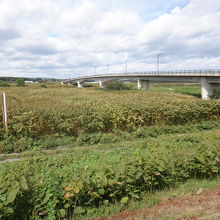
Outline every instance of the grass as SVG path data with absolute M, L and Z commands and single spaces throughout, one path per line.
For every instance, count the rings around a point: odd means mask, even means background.
M 6 92 L 8 101 L 8 105 L 9 115 L 24 111 L 40 109 L 42 108 L 51 110 L 51 106 L 57 110 L 63 108 L 67 109 L 71 107 L 72 103 L 73 102 L 78 104 L 85 100 L 93 102 L 98 102 L 97 97 L 103 101 L 105 100 L 107 101 L 109 100 L 113 102 L 112 104 L 124 103 L 137 99 L 138 99 L 142 102 L 147 100 L 152 101 L 156 98 L 155 95 L 157 95 L 157 91 L 163 91 L 162 87 L 154 87 L 158 89 L 152 88 L 152 91 L 149 90 L 150 96 L 141 91 L 136 90 L 116 91 L 105 91 L 105 90 L 92 87 L 79 89 L 71 86 L 62 85 L 55 83 L 46 84 L 47 88 L 43 88 L 37 84 L 33 84 L 23 87 L 16 87 L 12 86 L 9 88 L 0 88 L 0 93 Z M 165 93 L 166 99 L 167 100 L 175 98 L 177 102 L 177 100 L 184 100 L 184 96 L 179 94 L 170 94 L 169 90 L 165 90 L 169 93 Z M 108 94 L 108 100 L 105 99 Z M 109 97 L 113 95 L 115 97 Z M 159 100 L 161 97 L 158 97 Z M 191 99 L 193 100 L 193 96 Z
M 189 95 L 194 96 L 198 98 L 201 98 L 201 85 L 197 83 L 153 83 L 152 86 L 152 91 L 159 91 L 164 92 L 177 93 Z M 220 96 L 220 87 L 216 87 L 213 89 L 213 93 L 214 93 L 212 98 L 219 98 Z
M 0 161 L 16 158 L 23 158 L 35 156 L 46 155 L 54 155 L 59 154 L 65 152 L 70 152 L 76 150 L 84 149 L 99 150 L 104 150 L 118 148 L 127 148 L 139 146 L 146 141 L 144 140 L 149 140 L 149 138 L 157 140 L 157 138 L 163 136 L 167 138 L 171 136 L 176 137 L 176 135 L 180 135 L 203 132 L 210 131 L 214 132 L 220 130 L 220 122 L 216 121 L 209 121 L 200 123 L 175 126 L 156 126 L 140 128 L 135 131 L 131 133 L 120 131 L 115 131 L 114 133 L 110 134 L 96 133 L 98 134 L 85 134 L 76 138 L 66 136 L 57 138 L 55 137 L 50 137 L 38 141 L 30 140 L 32 141 L 25 144 L 32 146 L 28 148 L 26 145 L 27 150 L 18 154 L 17 153 L 7 154 L 0 155 Z
M 82 217 L 81 219 L 87 219 L 99 217 L 104 216 L 108 216 L 115 215 L 123 211 L 130 212 L 128 211 L 138 210 L 141 212 L 143 209 L 152 207 L 157 204 L 159 204 L 161 200 L 168 199 L 181 198 L 187 196 L 191 196 L 195 195 L 198 190 L 198 189 L 203 188 L 201 189 L 208 190 L 213 189 L 218 186 L 219 186 L 220 181 L 220 177 L 216 177 L 218 178 L 210 179 L 199 180 L 197 179 L 192 179 L 183 184 L 179 184 L 176 186 L 171 188 L 167 188 L 163 190 L 144 193 L 142 195 L 142 199 L 140 200 L 132 200 L 128 203 L 125 205 L 118 203 L 112 206 L 103 206 L 97 209 L 92 210 L 94 213 L 87 216 Z M 163 216 L 163 217 L 159 219 L 176 219 L 175 216 Z M 138 217 L 135 219 L 142 219 L 141 217 L 139 218 Z
M 177 93 L 189 95 L 194 96 L 200 98 L 201 98 L 201 86 L 197 84 L 194 84 L 190 85 L 189 83 L 181 84 L 175 84 L 177 83 L 169 84 L 171 83 L 165 84 L 159 84 L 157 83 L 152 85 L 152 90 L 155 91 L 160 91 L 164 92 Z
M 160 175 L 169 176 L 173 169 L 166 174 L 166 169 L 170 169 L 172 162 L 176 164 L 181 161 L 184 171 L 188 172 L 188 159 L 193 155 L 192 165 L 195 161 L 195 167 L 189 166 L 191 170 L 198 168 L 198 172 L 203 169 L 208 174 L 202 172 L 201 177 L 215 175 L 215 169 L 219 171 L 218 152 L 220 128 L 218 101 L 202 101 L 196 97 L 200 91 L 198 85 L 189 86 L 180 84 L 172 85 L 171 90 L 160 84 L 153 84 L 152 91 L 145 92 L 136 90 L 122 91 L 107 91 L 96 88 L 87 88 L 81 89 L 54 84 L 47 84 L 47 88 L 43 88 L 38 85 L 32 85 L 22 88 L 11 87 L 6 89 L 8 100 L 10 124 L 14 119 L 14 125 L 9 129 L 11 136 L 6 140 L 2 140 L 7 136 L 2 136 L 1 151 L 16 152 L 22 152 L 17 154 L 0 155 L 0 160 L 19 159 L 25 159 L 19 162 L 1 164 L 3 177 L 7 176 L 8 180 L 7 184 L 12 184 L 12 187 L 17 184 L 10 179 L 9 170 L 12 175 L 25 177 L 31 186 L 29 190 L 36 190 L 36 198 L 40 198 L 37 191 L 41 189 L 34 185 L 38 179 L 39 172 L 45 181 L 44 186 L 50 197 L 51 189 L 55 190 L 53 196 L 57 196 L 60 201 L 67 203 L 60 194 L 63 189 L 60 185 L 64 183 L 68 186 L 77 183 L 76 179 L 80 169 L 85 176 L 84 186 L 92 177 L 94 182 L 94 193 L 100 192 L 95 187 L 107 176 L 103 170 L 108 170 L 110 165 L 118 171 L 122 180 L 127 184 L 124 190 L 128 189 L 128 185 L 132 189 L 132 184 L 139 189 L 139 184 L 135 182 L 137 170 L 147 163 L 140 164 L 151 154 L 150 163 L 155 164 L 150 175 L 163 179 Z M 95 200 L 88 209 L 87 215 L 79 219 L 114 214 L 126 209 L 131 210 L 147 207 L 152 207 L 163 198 L 176 198 L 193 194 L 199 188 L 211 188 L 217 185 L 219 179 L 191 180 L 182 185 L 173 182 L 178 181 L 178 168 L 172 176 L 177 175 L 175 181 L 164 181 L 171 187 L 161 190 L 153 191 L 150 180 L 142 185 L 147 188 L 148 192 L 142 193 L 142 200 L 136 200 L 131 195 L 128 202 L 120 202 L 121 199 L 119 195 L 117 202 L 97 208 L 106 198 L 97 197 L 98 204 Z M 122 171 L 131 164 L 134 169 L 129 171 L 129 175 L 133 175 L 130 186 Z M 42 206 L 42 210 L 47 206 L 47 212 L 52 212 L 51 199 Z M 155 185 L 155 189 L 161 189 L 165 186 L 162 179 L 159 186 Z M 42 190 L 41 199 L 35 201 L 37 205 L 39 200 L 44 201 L 45 195 Z M 48 111 L 43 121 L 41 110 Z M 51 112 L 58 116 L 47 119 Z M 145 170 L 141 168 L 145 176 L 149 170 L 149 166 Z M 193 170 L 191 176 L 187 176 L 186 179 L 195 177 Z M 148 123 L 143 123 L 146 117 L 150 117 Z M 203 164 L 203 155 L 209 162 Z M 120 189 L 118 194 L 124 197 L 128 194 L 121 194 Z M 196 160 L 198 160 L 201 167 L 197 167 Z M 119 162 L 127 164 L 124 168 Z M 179 93 L 189 94 L 194 96 L 187 96 Z M 112 128 L 107 127 L 114 122 Z M 157 167 L 160 163 L 162 171 Z M 39 110 L 36 115 L 31 113 Z M 213 113 L 214 118 L 208 118 Z M 37 116 L 32 121 L 31 116 Z M 52 130 L 46 130 L 50 125 Z M 103 175 L 100 180 L 97 175 Z M 57 125 L 53 120 L 58 120 Z M 103 187 L 109 187 L 108 183 Z M 25 169 L 30 175 L 26 172 L 22 173 Z M 167 215 L 168 219 L 173 217 Z M 95 131 L 97 127 L 101 129 Z M 66 133 L 62 132 L 66 128 Z M 210 155 L 206 151 L 210 150 Z M 93 186 L 92 181 L 89 186 Z M 85 195 L 89 191 L 85 190 Z

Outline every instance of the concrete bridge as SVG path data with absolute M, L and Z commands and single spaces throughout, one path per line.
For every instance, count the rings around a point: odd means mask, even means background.
M 83 87 L 83 83 L 88 82 L 98 82 L 101 88 L 103 88 L 103 82 L 111 80 L 137 80 L 138 88 L 144 90 L 149 90 L 151 81 L 168 82 L 197 83 L 201 83 L 201 89 L 202 99 L 207 99 L 213 95 L 213 88 L 219 86 L 220 86 L 220 70 L 179 70 L 177 71 L 162 71 L 158 72 L 154 71 L 142 72 L 135 72 L 116 74 L 107 74 L 91 75 L 74 78 L 68 79 L 63 81 L 62 84 L 77 84 L 79 88 Z

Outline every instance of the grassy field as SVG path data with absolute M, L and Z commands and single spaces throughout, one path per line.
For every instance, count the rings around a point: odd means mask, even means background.
M 200 98 L 201 98 L 201 86 L 200 84 L 192 83 L 191 84 L 187 83 L 155 83 L 153 84 L 152 85 L 152 90 L 155 91 L 161 91 L 175 93 L 179 93 L 194 96 Z M 213 94 L 212 98 L 219 98 L 220 96 L 220 87 L 217 87 L 213 89 Z
M 168 197 L 174 193 L 180 193 L 181 186 L 189 186 L 191 182 L 195 184 L 193 190 L 205 185 L 210 186 L 216 185 L 219 179 L 220 169 L 220 100 L 216 99 L 204 101 L 198 98 L 198 84 L 193 86 L 178 84 L 166 87 L 162 84 L 153 84 L 151 91 L 144 92 L 134 89 L 122 91 L 108 91 L 93 87 L 79 89 L 52 83 L 43 87 L 39 84 L 34 84 L 23 87 L 17 87 L 3 88 L 7 95 L 9 122 L 8 129 L 1 127 L 0 142 L 0 204 L 0 219 L 87 219 L 98 216 L 114 214 L 124 210 L 156 204 L 159 198 L 164 196 Z M 184 188 L 184 193 L 192 186 Z
M 218 120 L 220 117 L 220 102 L 218 99 L 214 100 L 204 101 L 193 96 L 185 95 L 176 92 L 152 91 L 145 92 L 136 90 L 116 91 L 107 91 L 96 88 L 85 88 L 81 89 L 55 84 L 48 84 L 46 89 L 37 84 L 24 87 L 17 87 L 3 88 L 7 95 L 9 124 L 7 129 L 0 128 L 0 152 L 4 153 L 21 152 L 30 149 L 37 149 L 40 142 L 46 140 L 49 142 L 58 139 L 68 139 L 62 137 L 70 137 L 69 139 L 73 139 L 89 134 L 102 133 L 116 133 L 119 131 L 124 131 L 131 132 L 136 130 L 141 127 L 152 126 L 176 125 L 190 123 L 196 123 L 207 120 Z

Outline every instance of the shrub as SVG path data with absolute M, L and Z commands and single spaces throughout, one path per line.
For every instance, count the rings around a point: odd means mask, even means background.
M 212 98 L 220 98 L 220 87 L 215 87 L 213 90 L 213 94 Z
M 24 79 L 20 78 L 19 77 L 16 81 L 17 88 L 18 87 L 20 87 L 25 86 L 25 82 Z
M 126 90 L 130 89 L 130 87 L 126 85 L 125 84 L 125 83 L 119 81 L 113 80 L 109 81 L 105 81 L 103 84 L 104 88 L 108 90 Z
M 6 82 L 2 81 L 0 81 L 0 87 L 10 87 L 10 84 Z
M 41 84 L 40 87 L 43 88 L 47 88 L 47 85 L 45 84 Z
M 87 145 L 99 144 L 114 143 L 120 140 L 120 137 L 118 136 L 113 135 L 115 134 L 96 133 L 94 134 L 84 134 L 78 137 L 77 140 L 77 144 L 80 145 L 84 145 L 89 144 Z

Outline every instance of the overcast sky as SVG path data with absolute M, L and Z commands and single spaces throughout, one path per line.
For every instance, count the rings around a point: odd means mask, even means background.
M 88 74 L 100 73 L 107 73 L 106 65 L 109 64 L 108 73 L 125 72 L 125 60 L 127 56 L 128 72 L 139 71 L 156 70 L 157 53 L 164 53 L 160 57 L 160 70 L 220 68 L 220 0 L 93 0 L 0 0 L 0 76 L 20 76 L 65 78 Z

